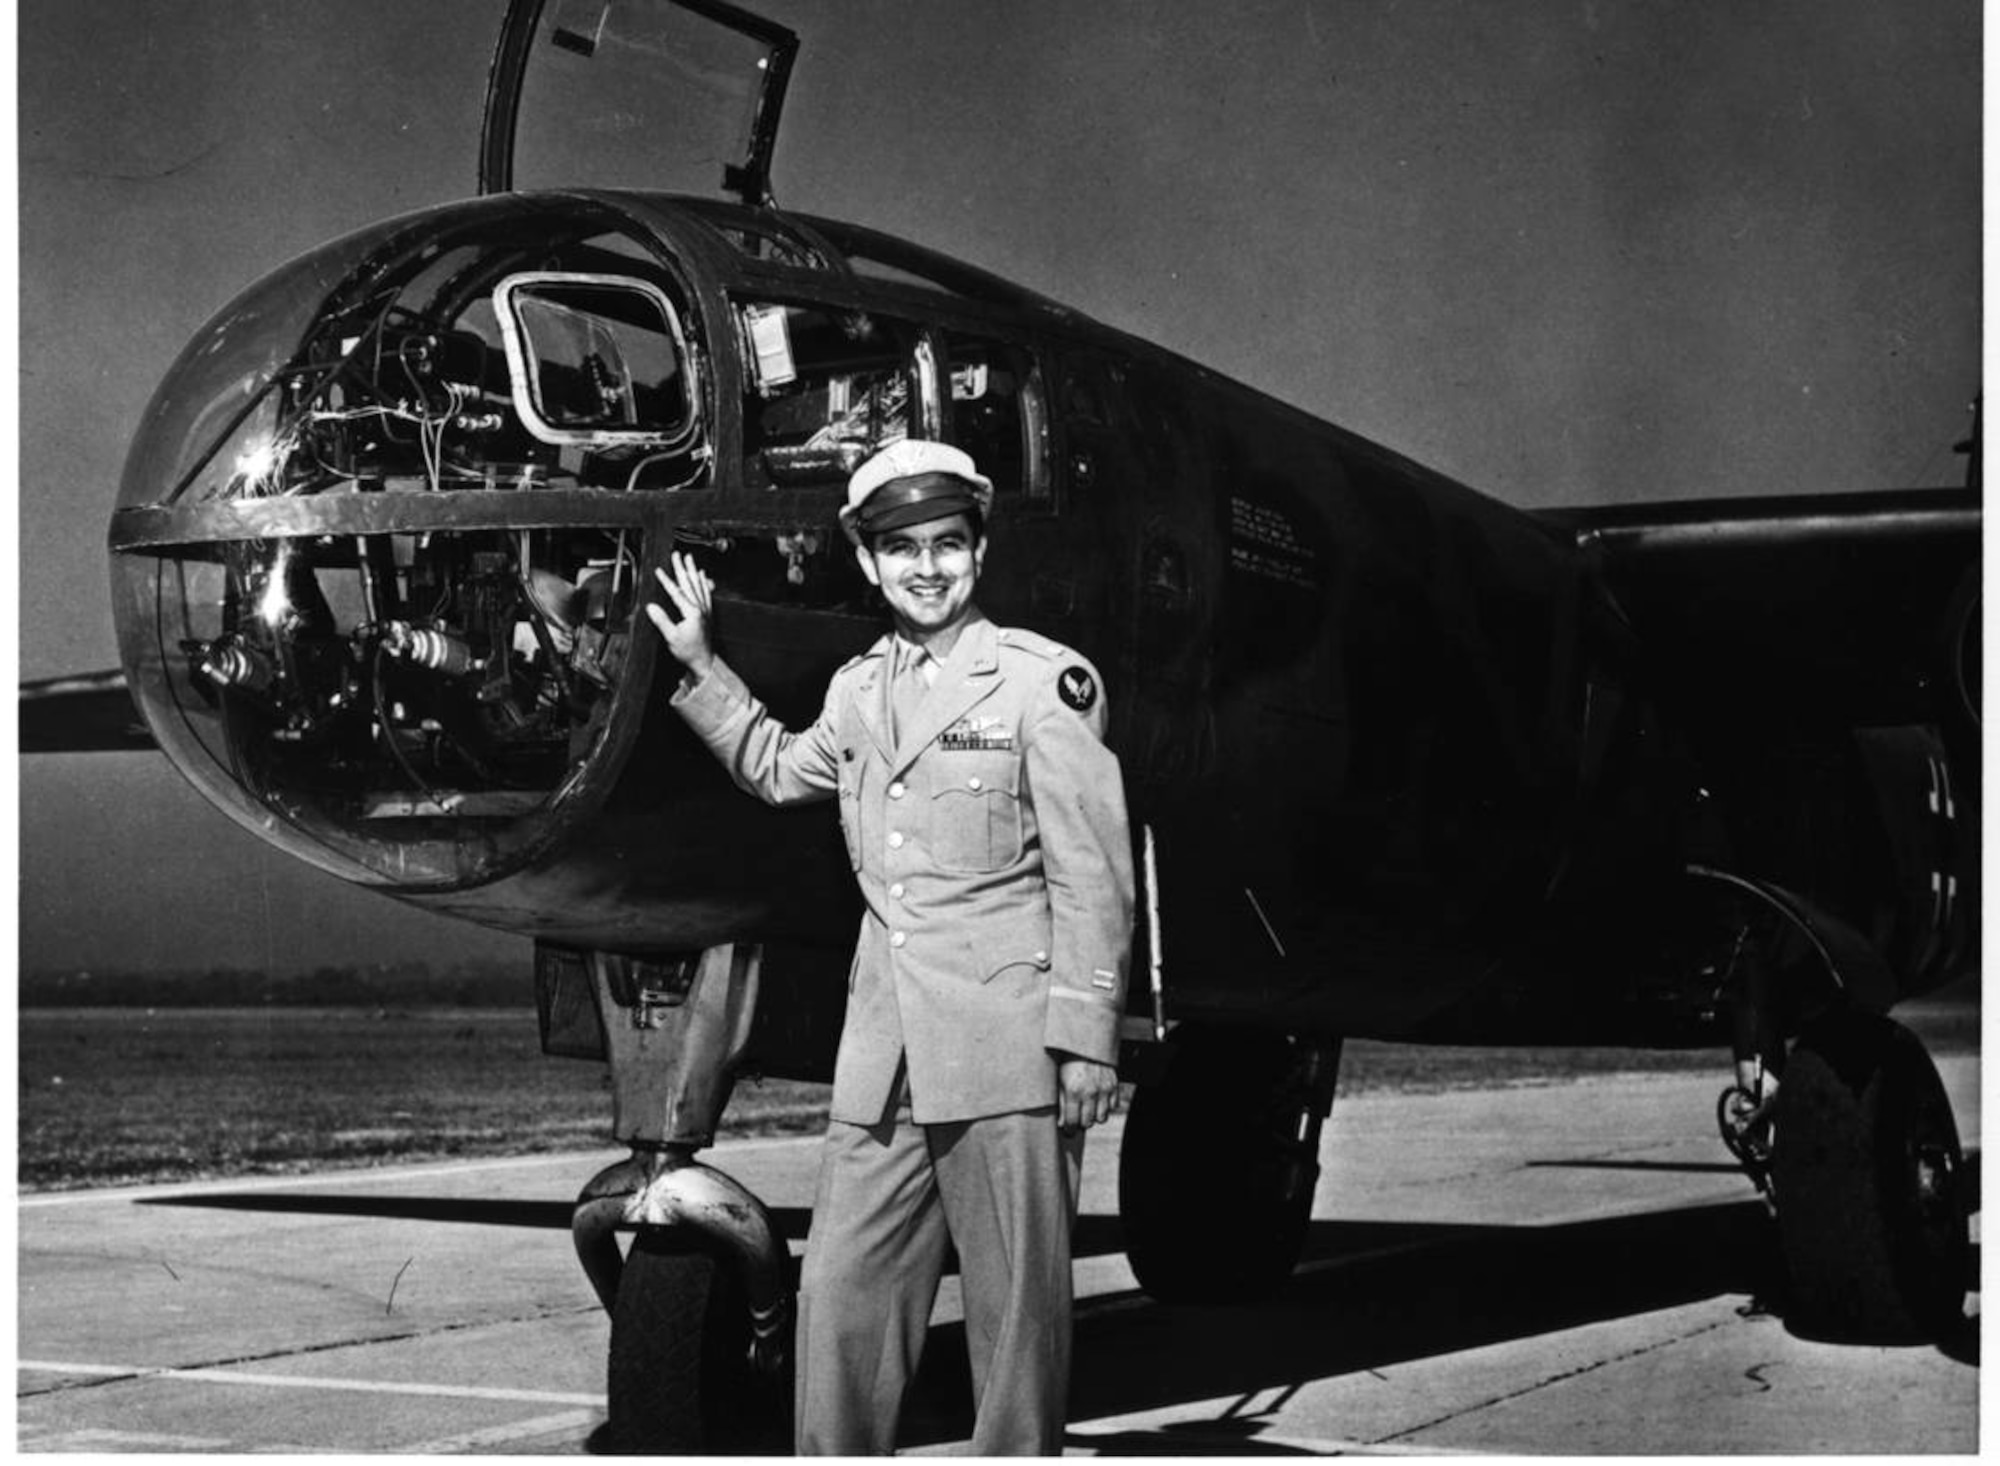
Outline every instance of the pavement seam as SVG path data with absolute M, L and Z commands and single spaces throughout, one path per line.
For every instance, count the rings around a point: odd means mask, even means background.
M 393 1447 L 393 1455 L 432 1455 L 465 1454 L 481 1449 L 515 1445 L 528 1440 L 557 1435 L 565 1436 L 596 1424 L 602 1417 L 602 1408 L 571 1410 L 511 1423 L 475 1429 Z
M 19 1367 L 26 1369 L 88 1371 L 109 1377 L 106 1382 L 135 1382 L 159 1379 L 200 1383 L 244 1385 L 276 1389 L 296 1389 L 499 1402 L 602 1406 L 604 1397 L 594 1394 L 352 1378 L 264 1374 L 220 1369 L 66 1364 L 44 1361 L 24 1361 Z
M 1684 1136 L 1672 1140 L 1626 1145 L 1611 1144 L 1553 1162 L 1542 1159 L 1527 1159 L 1504 1168 L 1473 1166 L 1455 1172 L 1415 1175 L 1391 1180 L 1384 1189 L 1427 1190 L 1440 1189 L 1471 1182 L 1489 1182 L 1539 1169 L 1611 1164 L 1655 1154 L 1670 1154 L 1683 1148 L 1688 1143 Z M 1719 1151 L 1726 1158 L 1727 1151 Z
M 221 1371 L 242 1366 L 303 1358 L 350 1348 L 361 1348 L 438 1337 L 485 1328 L 534 1323 L 601 1312 L 599 1305 L 591 1304 L 495 1319 L 467 1320 L 444 1325 L 320 1343 L 193 1364 L 121 1367 L 103 1366 L 106 1370 L 117 1368 L 118 1372 L 57 1384 L 46 1389 L 19 1391 L 18 1399 L 98 1387 L 166 1375 Z M 33 1368 L 30 1361 L 18 1361 L 17 1370 Z
M 1558 1373 L 1517 1389 L 1501 1393 L 1447 1412 L 1433 1419 L 1391 1432 L 1379 1438 L 1378 1444 L 1386 1445 L 1457 1420 L 1533 1394 L 1554 1385 L 1586 1376 L 1612 1365 L 1624 1363 L 1729 1327 L 1734 1320 L 1720 1320 Z

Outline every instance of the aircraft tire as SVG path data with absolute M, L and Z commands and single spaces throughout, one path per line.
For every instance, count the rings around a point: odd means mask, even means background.
M 1887 1017 L 1843 1012 L 1817 1024 L 1798 1040 L 1788 1061 L 1774 1119 L 1772 1178 L 1786 1279 L 1785 1320 L 1790 1331 L 1808 1338 L 1879 1343 L 1935 1340 L 1961 1330 L 1970 1252 L 1965 1166 L 1951 1107 L 1934 1064 L 1915 1035 Z
M 788 1404 L 781 1387 L 756 1375 L 749 1363 L 750 1315 L 742 1283 L 734 1265 L 705 1239 L 665 1229 L 641 1229 L 627 1254 L 612 1314 L 608 1382 L 608 1422 L 591 1443 L 595 1454 L 710 1455 L 789 1453 Z
M 1292 1049 L 1282 1034 L 1182 1030 L 1162 1080 L 1140 1085 L 1132 1097 L 1120 1155 L 1120 1212 L 1128 1259 L 1143 1291 L 1165 1302 L 1211 1304 L 1247 1301 L 1268 1295 L 1289 1277 L 1303 1247 L 1317 1172 L 1318 1116 L 1312 1118 L 1305 1141 L 1298 1139 L 1301 1100 L 1289 1080 L 1295 1069 Z

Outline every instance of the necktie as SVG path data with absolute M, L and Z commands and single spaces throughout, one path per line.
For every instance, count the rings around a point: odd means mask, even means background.
M 899 670 L 893 682 L 891 700 L 892 736 L 899 741 L 911 724 L 915 713 L 929 685 L 928 668 L 931 660 L 927 651 L 919 646 L 904 649 Z

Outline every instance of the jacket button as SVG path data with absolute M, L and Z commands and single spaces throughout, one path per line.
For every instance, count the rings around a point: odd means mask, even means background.
M 895 832 L 891 832 L 888 837 L 888 844 L 893 849 L 900 849 L 904 843 L 904 835 L 899 831 Z
M 905 894 L 905 887 L 903 883 L 899 882 L 892 885 L 889 889 L 889 894 L 893 899 L 901 900 Z
M 1034 955 L 1034 960 L 1038 963 L 1046 963 L 1048 960 L 1048 955 L 1046 951 L 1037 951 Z
M 968 787 L 973 790 L 977 791 L 983 787 L 981 778 L 974 776 L 968 780 Z
M 898 781 L 890 785 L 887 792 L 890 798 L 899 799 L 903 797 L 906 788 L 902 782 Z
M 906 933 L 899 931 L 895 931 L 890 938 L 890 945 L 895 948 L 900 948 L 904 946 L 907 940 Z

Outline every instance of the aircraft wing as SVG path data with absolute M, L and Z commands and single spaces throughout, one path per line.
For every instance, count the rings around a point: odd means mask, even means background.
M 1784 699 L 1787 720 L 1831 718 L 1856 726 L 1978 717 L 1981 505 L 1977 488 L 1691 501 L 1544 512 L 1540 517 L 1575 533 L 1640 638 L 1655 675 L 1676 700 L 1769 713 Z
M 1696 502 L 1546 515 L 1571 531 L 1629 630 L 1630 684 L 1646 689 L 1667 730 L 1666 757 L 1688 757 L 1699 781 L 1701 826 L 1734 872 L 1766 880 L 1850 921 L 1890 961 L 1903 995 L 1928 990 L 1972 968 L 1977 959 L 1981 764 L 1981 508 L 1976 476 L 1966 489 Z
M 34 753 L 145 751 L 157 747 L 129 695 L 125 674 L 118 670 L 22 683 L 20 693 L 19 752 Z

